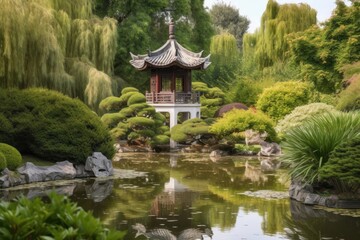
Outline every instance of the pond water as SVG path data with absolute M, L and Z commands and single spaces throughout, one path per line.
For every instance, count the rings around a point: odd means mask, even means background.
M 261 170 L 260 161 L 256 158 L 234 157 L 225 157 L 217 161 L 212 161 L 207 154 L 169 154 L 123 153 L 120 161 L 112 163 L 116 169 L 126 169 L 132 171 L 123 171 L 127 178 L 102 180 L 96 179 L 58 182 L 55 191 L 67 195 L 85 209 L 91 210 L 106 226 L 127 232 L 125 239 L 147 239 L 146 236 L 152 239 L 194 239 L 198 238 L 220 240 L 247 239 L 360 239 L 360 218 L 336 214 L 292 201 L 287 196 L 286 171 L 280 168 L 275 172 L 265 172 Z M 53 187 L 47 183 L 33 188 L 0 191 L 0 199 L 10 199 L 20 194 L 30 197 L 40 196 Z M 247 191 L 256 192 L 260 190 L 266 190 L 265 194 L 268 198 L 244 195 Z M 136 237 L 136 233 L 145 230 L 145 234 Z M 155 237 L 156 234 L 164 236 L 166 238 Z

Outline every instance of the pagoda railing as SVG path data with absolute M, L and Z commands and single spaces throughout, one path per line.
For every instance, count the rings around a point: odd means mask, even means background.
M 146 101 L 147 103 L 158 104 L 170 104 L 174 103 L 185 104 L 191 104 L 200 103 L 200 94 L 197 92 L 187 92 L 189 93 L 181 92 L 161 92 L 157 93 L 153 92 L 146 92 Z

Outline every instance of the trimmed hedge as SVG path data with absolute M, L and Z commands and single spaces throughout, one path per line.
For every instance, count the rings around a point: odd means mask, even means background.
M 5 156 L 1 151 L 0 154 L 0 171 L 4 170 L 7 166 L 7 164 Z
M 198 118 L 195 118 L 184 121 L 182 124 L 175 125 L 171 130 L 171 139 L 172 139 L 177 142 L 186 142 L 191 141 L 189 142 L 195 141 L 195 138 L 200 138 L 203 136 L 208 136 L 212 135 L 209 131 L 209 125 L 203 120 Z
M 0 143 L 0 154 L 1 152 L 4 156 L 6 160 L 6 167 L 11 170 L 16 170 L 22 163 L 22 157 L 19 151 L 15 148 L 9 145 L 4 143 Z
M 108 131 L 97 115 L 93 112 L 83 103 L 79 100 L 69 98 L 58 92 L 42 89 L 28 89 L 24 90 L 8 89 L 0 89 L 0 112 L 10 121 L 14 128 L 4 133 L 0 133 L 2 135 L 11 136 L 11 141 L 7 142 L 23 152 L 29 152 L 45 160 L 54 161 L 68 160 L 72 162 L 81 163 L 85 162 L 87 157 L 96 151 L 101 152 L 110 159 L 114 154 L 113 142 Z

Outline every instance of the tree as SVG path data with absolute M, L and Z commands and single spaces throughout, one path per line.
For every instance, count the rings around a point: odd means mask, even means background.
M 315 27 L 309 29 L 304 32 L 294 34 L 290 36 L 290 49 L 293 60 L 301 66 L 301 74 L 305 80 L 313 83 L 318 91 L 326 93 L 334 93 L 341 89 L 343 76 L 341 68 L 346 64 L 350 64 L 360 60 L 360 42 L 359 38 L 360 34 L 360 2 L 356 1 L 352 2 L 351 6 L 347 6 L 343 1 L 336 1 L 337 6 L 331 18 L 325 23 L 323 28 Z
M 227 4 L 223 3 L 218 3 L 212 6 L 210 13 L 211 19 L 215 27 L 217 34 L 221 34 L 227 32 L 231 34 L 236 38 L 237 46 L 240 50 L 242 47 L 242 43 L 244 34 L 248 29 L 250 22 L 247 18 L 239 14 L 239 10 L 233 7 L 229 4 Z
M 269 0 L 265 11 L 262 16 L 260 29 L 259 29 L 253 34 L 246 34 L 244 37 L 243 52 L 244 50 L 244 58 L 249 58 L 249 55 L 254 54 L 256 63 L 260 66 L 260 69 L 274 65 L 277 61 L 283 61 L 287 59 L 288 44 L 285 37 L 290 33 L 303 31 L 316 23 L 316 11 L 306 4 L 287 4 L 279 5 L 275 0 Z
M 113 65 L 117 44 L 116 20 L 109 18 L 100 19 L 92 14 L 92 0 L 84 0 L 74 1 L 70 0 L 22 1 L 2 0 L 0 14 L 0 87 L 16 87 L 20 88 L 41 87 L 57 90 L 70 96 L 79 98 L 95 109 L 102 98 L 112 95 L 112 84 L 111 77 L 113 73 Z
M 131 66 L 128 62 L 130 58 L 129 52 L 138 53 L 144 53 L 159 48 L 168 38 L 168 27 L 166 23 L 169 19 L 169 12 L 176 22 L 176 39 L 185 47 L 197 52 L 201 50 L 209 51 L 210 39 L 213 34 L 213 28 L 210 21 L 210 17 L 203 6 L 204 0 L 192 0 L 194 1 L 182 0 L 171 1 L 165 0 L 96 0 L 97 4 L 95 10 L 100 16 L 109 16 L 118 19 L 118 46 L 115 64 L 115 71 L 116 75 L 120 76 L 131 85 L 141 90 L 147 88 L 144 84 L 148 79 L 147 73 L 143 72 L 140 73 Z
M 101 102 L 99 108 L 107 113 L 102 116 L 101 120 L 107 125 L 110 130 L 110 133 L 115 140 L 127 139 L 129 144 L 142 144 L 154 147 L 161 144 L 167 144 L 169 141 L 170 132 L 169 127 L 164 125 L 166 119 L 161 113 L 157 113 L 154 107 L 149 106 L 146 102 L 145 96 L 140 93 L 138 89 L 129 87 L 122 90 L 122 95 L 119 97 L 108 97 Z

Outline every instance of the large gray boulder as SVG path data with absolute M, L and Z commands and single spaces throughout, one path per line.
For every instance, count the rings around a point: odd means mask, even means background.
M 107 177 L 113 175 L 113 169 L 111 160 L 107 159 L 101 152 L 94 152 L 92 155 L 87 158 L 85 166 L 85 171 L 90 171 L 97 177 Z
M 263 142 L 260 142 L 261 149 L 258 155 L 263 156 L 270 156 L 277 155 L 281 154 L 281 147 L 276 143 L 269 143 L 265 141 L 261 141 Z
M 73 164 L 68 161 L 64 161 L 60 162 L 57 162 L 55 165 L 46 167 L 41 166 L 37 166 L 30 162 L 26 162 L 25 165 L 17 169 L 17 172 L 25 177 L 26 183 L 39 182 L 57 180 L 71 179 L 75 178 L 76 174 L 76 170 L 73 165 Z

